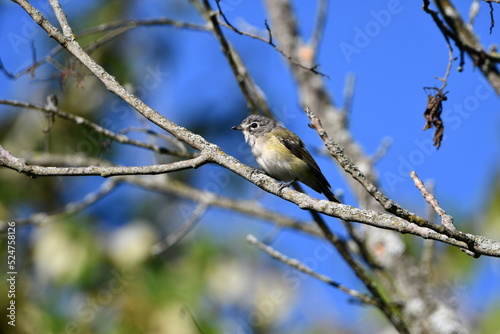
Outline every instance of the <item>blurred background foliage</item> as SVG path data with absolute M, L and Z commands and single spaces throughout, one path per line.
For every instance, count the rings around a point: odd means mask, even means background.
M 179 243 L 157 256 L 151 256 L 151 247 L 182 226 L 196 205 L 174 196 L 150 192 L 128 184 L 121 184 L 107 196 L 82 212 L 52 216 L 40 226 L 17 227 L 17 281 L 16 292 L 17 320 L 16 333 L 324 333 L 366 333 L 367 318 L 374 333 L 386 326 L 378 314 L 352 302 L 347 296 L 269 259 L 245 243 L 245 235 L 276 236 L 274 245 L 293 257 L 310 258 L 321 244 L 314 238 L 287 231 L 277 231 L 269 224 L 219 209 L 209 208 L 198 226 Z M 256 165 L 239 136 L 228 133 L 246 114 L 245 105 L 227 65 L 220 55 L 219 47 L 209 33 L 166 27 L 135 28 L 92 51 L 92 57 L 141 98 L 171 119 L 221 145 L 228 153 L 237 155 L 243 162 Z M 0 106 L 0 144 L 18 155 L 73 154 L 126 165 L 174 161 L 172 157 L 156 155 L 147 150 L 111 143 L 99 134 L 62 119 L 53 120 L 35 111 Z M 38 68 L 33 79 L 26 75 L 2 88 L 2 96 L 42 104 L 48 95 L 57 94 L 61 109 L 87 118 L 116 132 L 132 127 L 149 128 L 149 124 L 124 103 L 106 91 L 98 81 L 63 51 L 54 57 L 58 64 L 49 62 Z M 436 282 L 442 282 L 443 299 L 453 295 L 473 332 L 497 334 L 500 330 L 500 306 L 499 289 L 488 291 L 500 278 L 500 268 L 497 259 L 470 259 L 453 247 L 437 245 L 439 256 L 432 268 Z M 107 181 L 96 177 L 62 178 L 31 178 L 0 168 L 0 220 L 22 219 L 38 212 L 53 212 L 97 189 Z M 164 16 L 204 24 L 186 1 L 150 2 L 114 0 L 64 4 L 75 31 L 82 31 L 100 24 L 124 19 Z M 271 78 L 274 64 L 282 61 L 278 55 L 268 60 L 273 51 L 247 40 L 235 39 L 236 44 L 271 103 L 280 99 L 282 92 L 270 90 L 277 81 L 290 86 L 289 77 Z M 483 211 L 455 216 L 459 226 L 471 226 L 474 233 L 500 239 L 500 182 L 496 174 Z M 155 177 L 176 179 L 203 188 L 222 170 L 216 166 L 205 166 L 201 169 Z M 224 171 L 229 185 L 219 189 L 220 193 L 236 198 L 261 198 L 264 194 L 234 175 Z M 318 269 L 354 288 L 361 288 L 352 274 L 334 253 Z M 307 214 L 268 195 L 267 206 L 307 221 Z M 31 64 L 30 45 L 23 45 L 19 63 L 1 53 L 5 65 L 19 70 Z M 40 30 L 34 40 L 38 60 L 56 45 Z M 406 241 L 417 259 L 422 255 L 423 241 L 407 236 Z M 0 4 L 1 10 L 17 17 L 27 17 L 15 4 Z M 143 140 L 155 140 L 166 146 L 173 145 L 143 133 L 129 132 L 131 137 Z M 85 36 L 78 40 L 85 46 L 106 35 L 102 33 Z M 7 286 L 0 284 L 0 309 L 6 310 Z M 6 238 L 0 239 L 0 262 L 6 267 Z M 197 71 L 187 72 L 184 63 L 198 61 Z M 0 323 L 0 332 L 13 333 L 4 318 Z M 293 113 L 297 106 L 293 105 L 275 111 Z M 336 187 L 342 187 L 342 181 L 335 180 Z

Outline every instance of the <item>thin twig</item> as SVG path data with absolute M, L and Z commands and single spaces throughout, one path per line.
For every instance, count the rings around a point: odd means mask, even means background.
M 265 19 L 265 26 L 268 33 L 268 37 L 267 39 L 263 37 L 247 32 L 239 30 L 228 22 L 220 22 L 220 26 L 221 25 L 237 33 L 251 38 L 256 39 L 270 45 L 272 47 L 277 51 L 293 65 L 308 71 L 310 71 L 315 74 L 325 77 L 329 79 L 330 78 L 328 75 L 317 70 L 318 65 L 308 66 L 302 64 L 296 60 L 273 42 L 273 38 L 271 29 L 268 23 Z
M 73 33 L 72 29 L 68 21 L 66 14 L 61 7 L 61 6 L 58 0 L 49 0 L 49 2 L 52 7 L 56 17 L 61 27 L 63 33 L 66 37 L 67 38 L 73 38 L 75 37 Z
M 267 43 L 274 47 L 276 46 L 273 41 L 273 39 L 272 32 L 267 20 L 266 18 L 264 22 L 266 29 L 266 30 L 268 34 L 268 38 Z M 253 38 L 259 39 L 260 36 L 255 35 L 255 36 L 248 35 L 251 36 Z M 262 39 L 262 41 L 266 42 L 266 40 Z M 283 51 L 283 53 L 282 54 L 286 56 Z
M 353 104 L 354 98 L 356 79 L 355 75 L 351 74 L 347 74 L 345 81 L 344 89 L 343 93 L 344 103 L 342 110 L 345 114 L 344 118 L 347 122 L 351 113 Z M 348 124 L 346 124 L 346 129 L 348 126 Z
M 139 141 L 128 137 L 122 134 L 111 131 L 83 117 L 66 112 L 56 107 L 54 108 L 49 108 L 34 104 L 11 100 L 0 100 L 0 104 L 23 108 L 31 109 L 42 112 L 48 115 L 54 115 L 61 118 L 86 127 L 108 138 L 120 143 L 145 148 L 153 151 L 157 153 L 174 155 L 174 156 L 186 158 L 194 158 L 193 154 L 188 153 L 185 149 L 181 150 L 173 150 L 163 147 Z
M 451 71 L 452 65 L 452 64 L 455 59 L 453 56 L 453 49 L 448 39 L 447 38 L 448 54 L 448 62 L 444 77 L 442 78 L 438 78 L 440 77 L 436 78 L 444 83 L 443 84 L 439 90 L 441 91 L 445 90 L 444 89 L 447 85 L 447 81 Z
M 326 23 L 326 15 L 328 10 L 329 0 L 319 0 L 318 5 L 315 24 L 310 44 L 311 48 L 313 51 L 313 55 L 312 59 L 316 59 L 319 52 L 319 48 L 324 31 Z
M 161 164 L 145 166 L 136 166 L 128 167 L 114 166 L 110 167 L 106 166 L 67 167 L 48 167 L 36 165 L 28 165 L 21 159 L 13 156 L 0 145 L 0 165 L 9 168 L 18 172 L 32 177 L 41 176 L 87 176 L 92 175 L 106 177 L 121 175 L 150 175 L 168 173 L 183 170 L 197 168 L 209 162 L 208 158 L 203 154 L 195 158 L 175 162 L 167 164 Z
M 291 56 L 287 54 L 279 47 L 273 42 L 273 38 L 271 29 L 268 23 L 267 18 L 264 22 L 266 29 L 268 33 L 268 39 L 263 38 L 263 37 L 240 30 L 230 23 L 230 22 L 225 15 L 220 6 L 220 0 L 216 0 L 217 7 L 220 14 L 222 16 L 223 22 L 220 22 L 221 25 L 237 33 L 237 34 L 253 38 L 259 40 L 268 44 L 271 46 L 294 65 L 296 66 L 312 72 L 315 74 L 329 78 L 329 76 L 316 70 L 319 65 L 310 66 L 306 66 L 302 64 L 297 61 Z M 319 22 L 318 24 L 323 24 L 323 22 Z M 319 39 L 319 35 L 315 37 Z M 318 18 L 319 21 L 322 18 Z M 320 0 L 323 2 L 325 0 Z M 322 27 L 317 27 L 318 29 Z
M 198 31 L 211 31 L 210 27 L 204 25 L 200 25 L 192 23 L 179 21 L 166 18 L 160 18 L 156 19 L 151 19 L 139 20 L 135 19 L 131 20 L 125 20 L 101 24 L 95 27 L 77 33 L 76 36 L 78 38 L 98 33 L 117 30 L 120 32 L 108 35 L 86 46 L 85 48 L 92 51 L 122 34 L 132 29 L 140 27 L 163 26 L 170 26 L 178 28 L 187 29 Z M 43 58 L 37 61 L 36 60 L 36 56 L 34 56 L 33 64 L 27 68 L 14 73 L 7 71 L 0 59 L 0 71 L 2 72 L 11 79 L 15 79 L 29 73 L 33 74 L 36 69 L 43 64 L 52 61 L 54 56 L 64 49 L 61 45 L 57 45 Z M 34 54 L 36 54 L 34 46 L 32 49 Z
M 87 45 L 85 45 L 84 50 L 89 54 L 91 54 L 100 47 L 114 40 L 130 29 L 130 28 L 125 27 L 120 29 L 115 29 L 108 32 L 105 35 L 100 37 L 91 43 Z
M 182 223 L 181 227 L 173 233 L 168 235 L 165 239 L 157 243 L 151 247 L 151 255 L 157 255 L 163 252 L 174 245 L 182 239 L 196 224 L 206 211 L 207 207 L 208 207 L 207 203 L 200 202 L 194 211 L 191 215 L 186 221 Z
M 201 31 L 210 31 L 210 27 L 203 25 L 175 20 L 167 18 L 158 18 L 154 19 L 147 19 L 141 20 L 135 19 L 118 21 L 101 24 L 93 28 L 88 29 L 78 33 L 77 36 L 80 37 L 86 36 L 92 34 L 99 33 L 112 30 L 120 30 L 124 32 L 134 28 L 140 27 L 157 26 L 169 26 L 186 29 Z
M 445 210 L 440 207 L 438 202 L 432 193 L 430 193 L 423 183 L 418 177 L 415 171 L 411 171 L 410 176 L 414 182 L 415 186 L 419 189 L 426 202 L 429 203 L 436 212 L 441 218 L 441 222 L 443 226 L 444 226 L 448 229 L 456 231 L 456 229 L 453 223 L 453 217 L 447 214 L 446 214 Z
M 220 44 L 223 52 L 226 57 L 233 72 L 237 80 L 239 86 L 247 102 L 247 106 L 252 113 L 256 114 L 262 112 L 271 118 L 272 113 L 262 92 L 253 81 L 248 72 L 241 59 L 230 43 L 228 42 L 221 29 L 217 13 L 213 11 L 208 0 L 202 0 L 203 7 L 198 5 L 197 8 L 201 10 L 207 21 L 211 23 L 213 32 Z
M 301 272 L 311 276 L 320 280 L 331 286 L 335 287 L 353 297 L 359 300 L 364 304 L 369 304 L 377 307 L 377 302 L 371 297 L 365 294 L 360 292 L 353 289 L 348 288 L 341 284 L 334 281 L 328 277 L 324 275 L 318 273 L 314 271 L 296 259 L 290 258 L 284 255 L 273 248 L 258 241 L 256 237 L 250 234 L 245 238 L 251 245 L 255 246 L 269 255 L 273 258 Z
M 472 0 L 469 11 L 469 17 L 468 24 L 471 29 L 472 29 L 475 21 L 479 12 L 480 4 L 480 0 Z
M 54 166 L 70 166 L 74 167 L 81 166 L 114 166 L 109 162 L 102 159 L 90 157 L 83 154 L 58 154 L 42 152 L 23 152 L 19 154 L 19 158 L 31 165 Z
M 384 137 L 374 153 L 371 155 L 370 159 L 373 165 L 377 163 L 384 158 L 389 150 L 393 143 L 392 138 L 388 137 Z
M 493 11 L 494 13 L 494 9 L 493 6 L 491 2 L 488 3 L 490 10 L 490 25 L 489 32 L 491 36 L 495 23 L 494 16 Z
M 240 35 L 243 35 L 243 32 L 238 29 L 231 24 L 227 18 L 220 5 L 221 0 L 216 0 L 216 4 L 220 15 L 224 21 L 224 23 L 228 26 L 235 32 Z
M 175 146 L 182 152 L 186 154 L 188 154 L 186 147 L 171 135 L 169 135 L 158 133 L 150 129 L 146 128 L 141 128 L 132 126 L 125 129 L 119 131 L 118 134 L 125 134 L 131 132 L 138 132 L 145 133 L 151 136 L 162 139 L 167 142 Z
M 426 277 L 430 277 L 432 273 L 432 263 L 434 255 L 435 247 L 436 244 L 434 240 L 424 240 L 424 244 L 422 254 L 420 260 L 419 267 Z M 427 208 L 426 218 L 432 223 L 436 223 L 435 222 L 436 213 L 431 205 L 428 205 Z M 434 192 L 434 183 L 428 180 L 426 187 L 430 192 Z
M 118 180 L 112 179 L 106 181 L 97 191 L 90 193 L 80 200 L 68 203 L 63 207 L 51 212 L 41 212 L 33 214 L 26 218 L 16 218 L 15 220 L 18 225 L 39 225 L 49 220 L 52 220 L 59 216 L 72 214 L 85 209 L 100 200 L 114 190 L 118 184 Z M 0 221 L 0 226 L 4 225 Z

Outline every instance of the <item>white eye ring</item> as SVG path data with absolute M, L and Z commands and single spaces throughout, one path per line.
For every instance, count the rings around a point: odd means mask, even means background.
M 251 123 L 250 127 L 255 129 L 256 128 L 260 125 L 259 124 L 255 122 Z

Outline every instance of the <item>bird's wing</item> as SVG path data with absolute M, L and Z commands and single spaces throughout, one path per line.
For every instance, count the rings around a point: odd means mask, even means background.
M 292 132 L 290 131 L 286 137 L 279 136 L 280 143 L 284 145 L 289 151 L 300 159 L 305 161 L 308 166 L 312 168 L 317 177 L 329 187 L 330 185 L 322 173 L 319 166 L 311 155 L 306 148 L 304 144 L 300 138 Z

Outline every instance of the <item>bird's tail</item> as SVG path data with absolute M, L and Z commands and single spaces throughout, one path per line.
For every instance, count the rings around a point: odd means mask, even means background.
M 321 190 L 321 194 L 322 192 L 328 200 L 333 202 L 340 203 L 342 202 L 333 194 L 333 192 L 326 186 L 322 186 L 320 190 Z
M 299 180 L 313 189 L 319 193 L 324 194 L 327 199 L 332 202 L 341 203 L 341 201 L 331 192 L 330 185 L 324 176 L 321 172 L 318 167 L 317 169 L 312 169 L 310 173 L 305 174 L 309 177 L 300 179 Z

